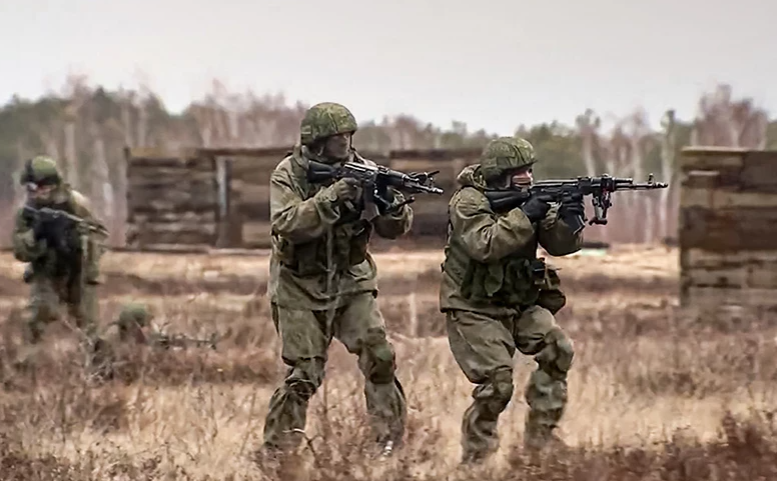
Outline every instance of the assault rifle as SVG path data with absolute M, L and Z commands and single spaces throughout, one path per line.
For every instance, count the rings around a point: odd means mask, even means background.
M 90 233 L 94 233 L 105 236 L 108 236 L 109 234 L 106 228 L 82 218 L 61 210 L 49 208 L 50 207 L 35 208 L 30 205 L 24 205 L 23 209 L 28 216 L 28 218 L 41 219 L 55 219 L 66 218 L 76 225 L 82 226 L 82 228 L 86 228 Z
M 105 227 L 96 223 L 69 213 L 65 211 L 48 207 L 36 208 L 26 203 L 23 207 L 23 215 L 28 220 L 36 222 L 51 220 L 65 219 L 71 225 L 76 226 L 79 230 L 84 229 L 89 233 L 96 234 L 104 238 L 110 234 Z M 47 237 L 49 242 L 58 249 L 63 252 L 69 251 L 67 239 L 63 237 L 50 238 L 50 233 Z M 88 248 L 88 241 L 83 231 L 80 231 L 81 235 L 81 239 L 82 259 L 87 259 L 91 254 Z M 25 283 L 29 283 L 33 275 L 33 270 L 32 265 L 28 265 L 24 273 L 23 278 Z M 81 280 L 83 284 L 86 269 L 85 267 L 80 270 L 81 274 Z
M 180 347 L 186 349 L 190 344 L 198 347 L 202 346 L 206 346 L 216 351 L 218 336 L 215 332 L 208 339 L 201 339 L 193 338 L 180 334 L 171 334 L 154 332 L 149 335 L 148 341 L 150 345 L 153 345 L 168 349 L 172 347 Z
M 505 212 L 521 205 L 530 198 L 535 196 L 547 202 L 559 202 L 574 197 L 591 195 L 594 209 L 594 218 L 589 221 L 589 225 L 597 224 L 604 225 L 608 223 L 607 212 L 612 205 L 611 194 L 617 191 L 638 191 L 659 189 L 668 187 L 668 183 L 655 182 L 651 172 L 646 183 L 634 183 L 633 179 L 612 177 L 607 174 L 597 177 L 578 177 L 574 179 L 548 180 L 535 182 L 531 187 L 525 190 L 495 191 L 487 191 L 485 194 L 489 201 L 492 209 L 496 212 Z M 564 219 L 576 234 L 585 226 L 585 219 L 578 216 L 572 219 Z
M 403 202 L 392 207 L 389 201 L 385 199 L 384 194 L 389 186 L 405 193 L 423 193 L 441 195 L 445 192 L 434 185 L 433 176 L 440 172 L 405 173 L 390 169 L 384 166 L 374 166 L 351 161 L 343 163 L 340 167 L 310 160 L 307 180 L 312 183 L 319 183 L 349 177 L 360 181 L 364 190 L 364 200 L 365 210 L 362 216 L 370 219 L 384 212 L 396 211 L 404 205 L 414 202 L 415 198 L 411 196 Z

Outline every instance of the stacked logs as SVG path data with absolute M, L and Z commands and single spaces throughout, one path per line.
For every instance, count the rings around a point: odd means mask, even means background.
M 194 246 L 211 246 L 215 243 L 218 230 L 218 188 L 213 158 L 193 157 L 188 158 L 135 156 L 128 159 L 127 173 L 128 185 L 128 232 L 127 242 L 130 247 L 143 248 L 153 246 L 183 244 Z
M 681 194 L 679 239 L 681 272 L 681 303 L 686 306 L 711 306 L 726 305 L 751 306 L 777 305 L 777 177 L 774 173 L 777 166 L 777 151 L 756 151 L 726 148 L 686 148 L 683 152 L 681 170 L 683 177 Z

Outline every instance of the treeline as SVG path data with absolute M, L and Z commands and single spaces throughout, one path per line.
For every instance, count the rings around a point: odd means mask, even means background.
M 273 146 L 293 144 L 298 138 L 299 123 L 308 105 L 290 101 L 283 96 L 228 92 L 219 82 L 214 82 L 211 93 L 194 102 L 180 114 L 169 113 L 160 99 L 148 89 L 111 91 L 89 84 L 84 77 L 70 77 L 61 90 L 34 101 L 15 96 L 0 109 L 0 225 L 6 233 L 11 221 L 12 206 L 21 194 L 16 178 L 23 159 L 44 152 L 62 161 L 69 182 L 92 198 L 95 207 L 116 233 L 121 232 L 126 205 L 123 194 L 124 168 L 123 147 L 154 147 L 174 151 L 182 147 L 211 146 Z M 606 173 L 643 180 L 652 171 L 660 181 L 674 181 L 677 154 L 684 145 L 745 146 L 755 148 L 777 147 L 777 121 L 770 121 L 766 112 L 747 98 L 734 98 L 731 87 L 723 85 L 699 98 L 699 114 L 693 119 L 676 119 L 672 110 L 666 111 L 660 131 L 651 130 L 646 114 L 639 109 L 605 132 L 596 111 L 585 111 L 570 124 L 558 122 L 519 127 L 515 133 L 533 142 L 542 161 L 535 174 L 539 177 L 565 177 Z M 354 140 L 358 148 L 367 151 L 409 148 L 452 148 L 483 145 L 496 135 L 481 130 L 472 132 L 464 122 L 454 121 L 447 127 L 435 126 L 407 114 L 378 121 L 364 121 Z M 622 196 L 622 200 L 612 211 L 613 224 L 595 234 L 617 242 L 650 242 L 673 236 L 676 225 L 676 188 L 665 192 Z M 114 244 L 123 242 L 117 233 Z

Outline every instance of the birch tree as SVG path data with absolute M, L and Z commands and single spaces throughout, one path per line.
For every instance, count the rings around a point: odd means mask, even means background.
M 661 143 L 661 177 L 660 181 L 669 183 L 669 187 L 665 189 L 661 189 L 659 194 L 658 213 L 658 226 L 661 240 L 668 238 L 668 224 L 670 207 L 669 202 L 673 190 L 677 188 L 674 182 L 676 177 L 675 172 L 676 137 L 675 132 L 675 111 L 671 109 L 667 110 L 661 121 L 662 130 Z
M 601 126 L 601 120 L 591 109 L 587 109 L 584 113 L 576 118 L 576 123 L 582 143 L 582 156 L 586 170 L 586 175 L 593 177 L 597 174 L 596 169 L 596 165 L 594 155 L 594 146 L 598 131 Z
M 699 102 L 691 138 L 691 145 L 697 145 L 759 149 L 765 148 L 767 139 L 768 115 L 762 108 L 757 107 L 752 99 L 748 98 L 737 100 L 733 99 L 733 91 L 730 85 L 720 84 L 713 92 L 703 95 Z

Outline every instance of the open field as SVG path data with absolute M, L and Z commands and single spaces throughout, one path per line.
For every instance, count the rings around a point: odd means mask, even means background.
M 120 479 L 267 479 L 271 474 L 251 458 L 260 443 L 268 399 L 284 372 L 278 356 L 278 342 L 261 295 L 266 287 L 267 257 L 109 253 L 104 262 L 106 278 L 101 305 L 104 325 L 113 320 L 122 302 L 139 299 L 152 305 L 169 330 L 202 337 L 214 331 L 227 334 L 216 351 L 197 349 L 163 352 L 117 345 L 119 378 L 105 384 L 92 384 L 82 377 L 76 337 L 63 325 L 51 325 L 34 365 L 21 367 L 12 362 L 19 356 L 19 326 L 27 288 L 20 280 L 23 267 L 8 254 L 0 255 L 0 317 L 3 330 L 0 411 L 0 478 L 53 480 Z M 650 479 L 769 479 L 777 475 L 777 439 L 772 425 L 777 389 L 777 324 L 770 317 L 746 318 L 730 312 L 700 317 L 677 311 L 677 250 L 622 247 L 605 254 L 593 251 L 550 261 L 558 267 L 570 302 L 557 316 L 574 341 L 577 355 L 569 383 L 570 405 L 560 434 L 570 447 L 538 466 L 527 463 L 520 448 L 525 408 L 521 390 L 535 364 L 530 358 L 517 357 L 516 396 L 500 420 L 501 449 L 493 462 L 478 470 L 484 479 L 625 480 Z M 399 375 L 405 387 L 410 407 L 406 445 L 392 460 L 380 462 L 362 457 L 365 434 L 362 383 L 355 362 L 335 340 L 324 385 L 311 403 L 308 433 L 311 442 L 300 463 L 284 468 L 283 479 L 473 479 L 473 472 L 458 472 L 460 419 L 473 390 L 450 356 L 437 303 L 437 280 L 442 253 L 435 250 L 376 254 L 381 276 L 380 300 L 399 358 Z

